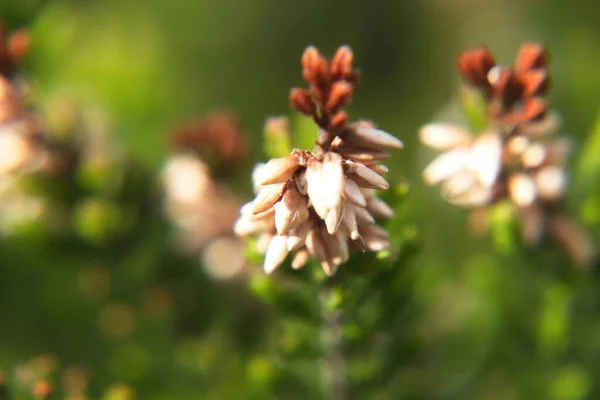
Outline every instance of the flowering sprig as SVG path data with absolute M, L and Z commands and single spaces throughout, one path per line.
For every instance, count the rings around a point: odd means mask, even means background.
M 0 74 L 6 78 L 11 79 L 16 72 L 16 67 L 23 59 L 29 47 L 29 34 L 24 30 L 19 30 L 9 35 L 3 22 L 0 20 Z
M 546 67 L 548 56 L 544 47 L 538 44 L 525 44 L 521 48 L 512 68 L 497 65 L 488 48 L 481 47 L 462 53 L 458 60 L 458 68 L 466 82 L 482 92 L 488 107 L 489 124 L 481 134 L 475 136 L 466 129 L 450 124 L 435 123 L 426 125 L 420 130 L 420 140 L 429 147 L 446 151 L 428 165 L 424 172 L 424 178 L 427 184 L 442 184 L 442 195 L 451 203 L 483 210 L 506 200 L 510 202 L 520 222 L 522 238 L 526 245 L 538 244 L 546 232 L 562 245 L 576 262 L 586 265 L 590 264 L 595 256 L 594 246 L 576 223 L 564 215 L 563 206 L 568 181 L 565 166 L 570 148 L 570 141 L 552 136 L 558 128 L 558 121 L 555 115 L 548 111 L 548 105 L 542 97 L 548 89 L 549 79 Z
M 382 177 L 388 169 L 379 162 L 390 157 L 386 150 L 397 150 L 403 147 L 402 142 L 390 134 L 375 128 L 371 122 L 348 123 L 348 115 L 342 108 L 350 103 L 359 80 L 359 74 L 353 67 L 353 54 L 348 46 L 340 47 L 330 62 L 313 47 L 307 48 L 302 57 L 303 76 L 309 85 L 307 89 L 292 89 L 289 97 L 292 108 L 312 117 L 319 128 L 319 135 L 315 141 L 316 147 L 313 151 L 294 149 L 285 157 L 272 159 L 266 164 L 257 166 L 253 174 L 253 181 L 257 197 L 242 207 L 241 216 L 235 226 L 235 231 L 240 237 L 259 233 L 258 250 L 265 253 L 264 269 L 268 273 L 274 271 L 292 251 L 296 252 L 292 262 L 293 269 L 302 268 L 312 257 L 320 262 L 327 276 L 332 276 L 340 265 L 348 261 L 350 248 L 373 251 L 389 248 L 389 235 L 383 228 L 375 224 L 375 217 L 393 218 L 393 210 L 376 196 L 376 190 L 387 190 L 390 184 Z

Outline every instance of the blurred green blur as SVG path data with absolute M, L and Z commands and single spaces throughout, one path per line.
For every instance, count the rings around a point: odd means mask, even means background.
M 251 151 L 248 160 L 222 183 L 243 199 L 251 199 L 250 176 L 253 163 L 264 160 L 263 125 L 267 116 L 290 115 L 287 96 L 291 87 L 302 86 L 300 57 L 306 45 L 314 45 L 330 56 L 340 44 L 350 44 L 363 79 L 350 108 L 351 118 L 367 118 L 402 139 L 406 147 L 389 161 L 389 179 L 404 194 L 386 194 L 399 213 L 388 227 L 402 248 L 399 261 L 378 260 L 372 255 L 357 255 L 340 301 L 354 306 L 343 327 L 352 399 L 531 399 L 576 400 L 600 398 L 600 275 L 576 268 L 557 250 L 547 245 L 536 251 L 508 243 L 502 252 L 490 237 L 475 237 L 468 229 L 467 213 L 444 202 L 436 188 L 426 188 L 420 173 L 435 154 L 418 143 L 417 131 L 454 103 L 460 82 L 455 63 L 459 51 L 485 42 L 503 63 L 510 63 L 521 42 L 540 41 L 550 49 L 552 81 L 550 104 L 563 118 L 562 132 L 574 140 L 568 208 L 599 241 L 600 229 L 600 26 L 597 21 L 600 5 L 592 0 L 337 0 L 293 2 L 266 0 L 195 1 L 189 0 L 1 0 L 0 15 L 10 30 L 24 27 L 31 31 L 32 45 L 22 69 L 36 107 L 56 129 L 68 117 L 60 108 L 67 100 L 86 110 L 89 129 L 107 149 L 102 162 L 83 164 L 66 179 L 25 182 L 50 198 L 36 217 L 29 207 L 18 226 L 2 227 L 0 244 L 0 383 L 20 382 L 19 366 L 41 362 L 35 358 L 48 353 L 58 361 L 52 384 L 61 388 L 63 372 L 76 365 L 89 373 L 88 395 L 94 399 L 323 399 L 319 346 L 319 294 L 309 270 L 270 278 L 259 272 L 228 281 L 214 280 L 202 267 L 197 254 L 183 252 L 174 244 L 173 227 L 162 213 L 159 172 L 172 151 L 168 144 L 173 128 L 222 109 L 237 113 Z M 15 399 L 35 398 L 27 388 L 13 393 Z M 299 130 L 306 121 L 291 120 Z

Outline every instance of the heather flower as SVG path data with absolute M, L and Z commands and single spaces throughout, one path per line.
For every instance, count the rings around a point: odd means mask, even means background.
M 402 149 L 402 142 L 388 133 L 378 129 L 370 122 L 349 123 L 347 114 L 342 108 L 351 101 L 359 80 L 359 74 L 353 67 L 353 53 L 345 46 L 338 49 L 331 61 L 326 60 L 314 47 L 307 48 L 302 57 L 303 76 L 309 87 L 292 89 L 289 97 L 292 108 L 312 118 L 319 128 L 315 149 L 311 151 L 295 149 L 287 156 L 272 159 L 265 164 L 259 164 L 252 174 L 256 198 L 242 207 L 241 216 L 235 224 L 235 232 L 241 236 L 259 234 L 257 249 L 265 254 L 264 271 L 270 274 L 293 252 L 291 266 L 298 270 L 312 258 L 318 261 L 327 275 L 332 276 L 340 265 L 348 260 L 351 247 L 367 251 L 379 251 L 389 247 L 389 234 L 375 224 L 375 218 L 393 218 L 393 210 L 376 196 L 375 190 L 385 190 L 390 186 L 383 176 L 388 170 L 379 162 L 389 158 L 387 151 Z
M 575 260 L 583 264 L 589 264 L 594 256 L 593 247 L 579 227 L 562 213 L 562 205 L 568 182 L 565 166 L 570 147 L 569 140 L 553 137 L 559 124 L 556 115 L 550 112 L 542 96 L 547 91 L 549 79 L 546 67 L 548 56 L 544 48 L 536 44 L 526 44 L 521 47 L 513 68 L 498 66 L 488 48 L 482 47 L 461 53 L 457 66 L 467 83 L 481 91 L 488 106 L 489 126 L 481 133 L 476 135 L 461 127 L 445 123 L 431 123 L 421 128 L 419 135 L 421 141 L 428 146 L 444 152 L 427 166 L 424 172 L 424 181 L 430 185 L 440 184 L 443 197 L 453 204 L 477 209 L 477 214 L 502 201 L 510 201 L 521 224 L 522 239 L 526 245 L 538 244 L 546 232 L 558 240 Z
M 22 30 L 17 31 L 9 35 L 6 30 L 5 26 L 0 20 L 0 75 L 5 77 L 11 79 L 15 73 L 17 64 L 21 62 L 25 55 L 29 46 L 29 36 L 26 31 Z

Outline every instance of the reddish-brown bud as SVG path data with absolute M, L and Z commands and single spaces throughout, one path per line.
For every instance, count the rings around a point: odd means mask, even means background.
M 515 60 L 515 70 L 518 74 L 522 74 L 532 69 L 541 68 L 545 68 L 547 61 L 547 54 L 546 50 L 542 45 L 534 43 L 528 43 L 522 45 Z
M 522 113 L 524 120 L 529 121 L 535 121 L 540 119 L 544 117 L 548 110 L 548 106 L 546 102 L 538 98 L 534 98 L 527 101 L 524 105 Z
M 549 80 L 548 75 L 546 71 L 542 69 L 534 69 L 526 72 L 519 76 L 521 82 L 524 88 L 523 95 L 527 97 L 535 96 L 543 94 L 547 91 L 549 84 Z
M 341 46 L 336 52 L 332 60 L 331 65 L 331 72 L 333 79 L 338 79 L 343 78 L 350 77 L 352 73 L 353 53 L 349 46 Z
M 523 87 L 517 76 L 512 72 L 504 69 L 501 70 L 496 79 L 491 82 L 494 88 L 494 95 L 501 98 L 504 106 L 509 107 L 511 106 L 523 96 Z
M 348 120 L 348 116 L 346 112 L 342 111 L 338 111 L 331 119 L 329 128 L 332 130 L 337 130 L 341 128 L 346 124 Z
M 28 33 L 24 30 L 20 30 L 13 33 L 10 38 L 8 42 L 8 53 L 13 63 L 18 63 L 22 61 L 25 55 L 29 48 L 30 44 L 30 37 Z
M 458 69 L 465 79 L 470 83 L 479 87 L 488 88 L 489 84 L 487 77 L 488 72 L 493 68 L 496 63 L 490 51 L 485 47 L 478 47 L 460 54 L 458 60 Z
M 301 61 L 303 69 L 303 75 L 305 80 L 311 85 L 321 90 L 323 90 L 329 78 L 329 68 L 327 60 L 323 57 L 315 47 L 309 46 L 303 54 Z
M 534 98 L 527 100 L 520 111 L 516 111 L 507 117 L 507 123 L 517 124 L 531 122 L 539 120 L 543 118 L 547 114 L 548 108 L 547 104 L 542 100 L 538 98 Z
M 329 96 L 325 105 L 325 111 L 331 114 L 335 113 L 339 108 L 344 106 L 349 103 L 352 97 L 353 91 L 353 86 L 349 83 L 345 81 L 337 81 L 333 83 Z
M 311 116 L 315 114 L 316 110 L 316 106 L 308 91 L 304 89 L 298 88 L 293 88 L 290 92 L 289 97 L 289 101 L 292 108 L 307 115 Z

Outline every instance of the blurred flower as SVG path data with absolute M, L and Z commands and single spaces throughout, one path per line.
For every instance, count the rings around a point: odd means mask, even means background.
M 225 236 L 217 238 L 209 243 L 203 251 L 201 258 L 204 269 L 208 275 L 215 279 L 222 280 L 232 278 L 240 274 L 246 263 L 244 255 L 244 243 L 236 237 Z
M 230 233 L 237 214 L 239 203 L 235 197 L 227 192 L 212 179 L 209 168 L 197 155 L 182 153 L 173 155 L 167 162 L 163 169 L 162 178 L 165 194 L 165 207 L 167 215 L 180 229 L 186 248 L 191 251 L 199 251 L 212 239 Z
M 54 391 L 54 386 L 49 382 L 45 380 L 42 380 L 35 383 L 32 390 L 33 394 L 36 399 L 44 399 L 51 395 Z
M 185 152 L 191 152 L 197 155 L 210 165 L 215 172 L 233 172 L 232 166 L 240 165 L 245 160 L 247 153 L 247 146 L 237 116 L 233 113 L 225 111 L 216 111 L 203 118 L 179 128 L 171 137 L 171 145 L 176 153 Z
M 459 56 L 458 67 L 466 81 L 483 92 L 487 100 L 490 125 L 483 133 L 475 136 L 465 129 L 451 124 L 434 123 L 423 126 L 419 135 L 422 142 L 432 148 L 445 151 L 426 167 L 423 177 L 428 185 L 441 184 L 442 194 L 450 203 L 470 207 L 480 207 L 471 221 L 476 224 L 475 229 L 480 232 L 486 223 L 482 210 L 504 200 L 511 201 L 521 223 L 522 240 L 528 245 L 538 244 L 546 232 L 552 235 L 567 251 L 574 260 L 583 265 L 589 265 L 595 256 L 590 240 L 575 223 L 563 215 L 562 204 L 568 182 L 565 166 L 570 147 L 570 141 L 552 137 L 558 126 L 558 117 L 548 112 L 547 105 L 541 97 L 547 90 L 549 78 L 546 69 L 547 52 L 542 46 L 535 44 L 526 44 L 521 47 L 513 68 L 498 67 L 488 49 L 483 47 L 464 52 Z M 568 238 L 578 237 L 576 241 Z
M 86 370 L 80 367 L 70 367 L 63 372 L 62 377 L 62 382 L 61 382 L 64 392 L 69 394 L 70 396 L 81 395 L 86 391 L 89 381 L 89 376 Z
M 101 312 L 99 316 L 99 325 L 103 332 L 109 337 L 113 339 L 122 339 L 128 336 L 133 332 L 135 325 L 134 313 L 130 306 L 122 303 L 114 302 L 107 305 Z
M 95 267 L 88 267 L 77 272 L 77 284 L 78 288 L 82 293 L 91 298 L 97 300 L 104 299 L 108 294 L 110 290 L 110 274 L 107 268 Z
M 165 211 L 172 222 L 177 226 L 180 244 L 190 253 L 200 253 L 200 259 L 208 275 L 216 279 L 228 279 L 240 272 L 243 265 L 239 265 L 239 260 L 243 258 L 243 250 L 232 237 L 232 229 L 241 203 L 235 195 L 228 190 L 224 184 L 217 181 L 219 175 L 233 172 L 247 156 L 247 147 L 237 118 L 232 112 L 218 111 L 210 114 L 204 118 L 178 129 L 171 138 L 173 153 L 164 166 L 162 176 L 165 198 Z
M 103 394 L 102 400 L 133 400 L 136 398 L 135 393 L 132 388 L 124 384 L 115 384 L 108 388 L 108 390 Z
M 144 295 L 144 306 L 148 312 L 155 316 L 168 316 L 171 312 L 173 308 L 173 298 L 171 293 L 166 289 L 160 286 L 154 286 L 147 289 Z
M 264 269 L 267 274 L 273 272 L 292 251 L 296 252 L 292 262 L 293 269 L 301 268 L 312 256 L 319 262 L 328 276 L 335 274 L 337 267 L 348 260 L 350 247 L 377 252 L 389 247 L 388 232 L 375 224 L 375 217 L 391 218 L 394 211 L 376 196 L 375 189 L 385 190 L 390 186 L 382 176 L 388 169 L 378 163 L 390 157 L 386 150 L 398 150 L 404 146 L 398 139 L 366 122 L 348 123 L 348 115 L 341 108 L 350 103 L 360 75 L 353 68 L 353 54 L 349 47 L 339 48 L 330 63 L 313 47 L 307 48 L 302 57 L 303 76 L 310 86 L 306 89 L 292 88 L 289 98 L 292 108 L 312 117 L 320 129 L 314 152 L 295 149 L 285 157 L 271 159 L 268 163 L 256 167 L 252 178 L 257 197 L 242 207 L 241 216 L 236 223 L 235 232 L 241 236 L 260 234 L 257 245 L 259 251 L 265 253 Z
M 9 35 L 3 22 L 0 20 L 0 75 L 11 78 L 16 71 L 15 70 L 16 65 L 22 61 L 29 47 L 29 34 L 24 30 L 19 30 Z

